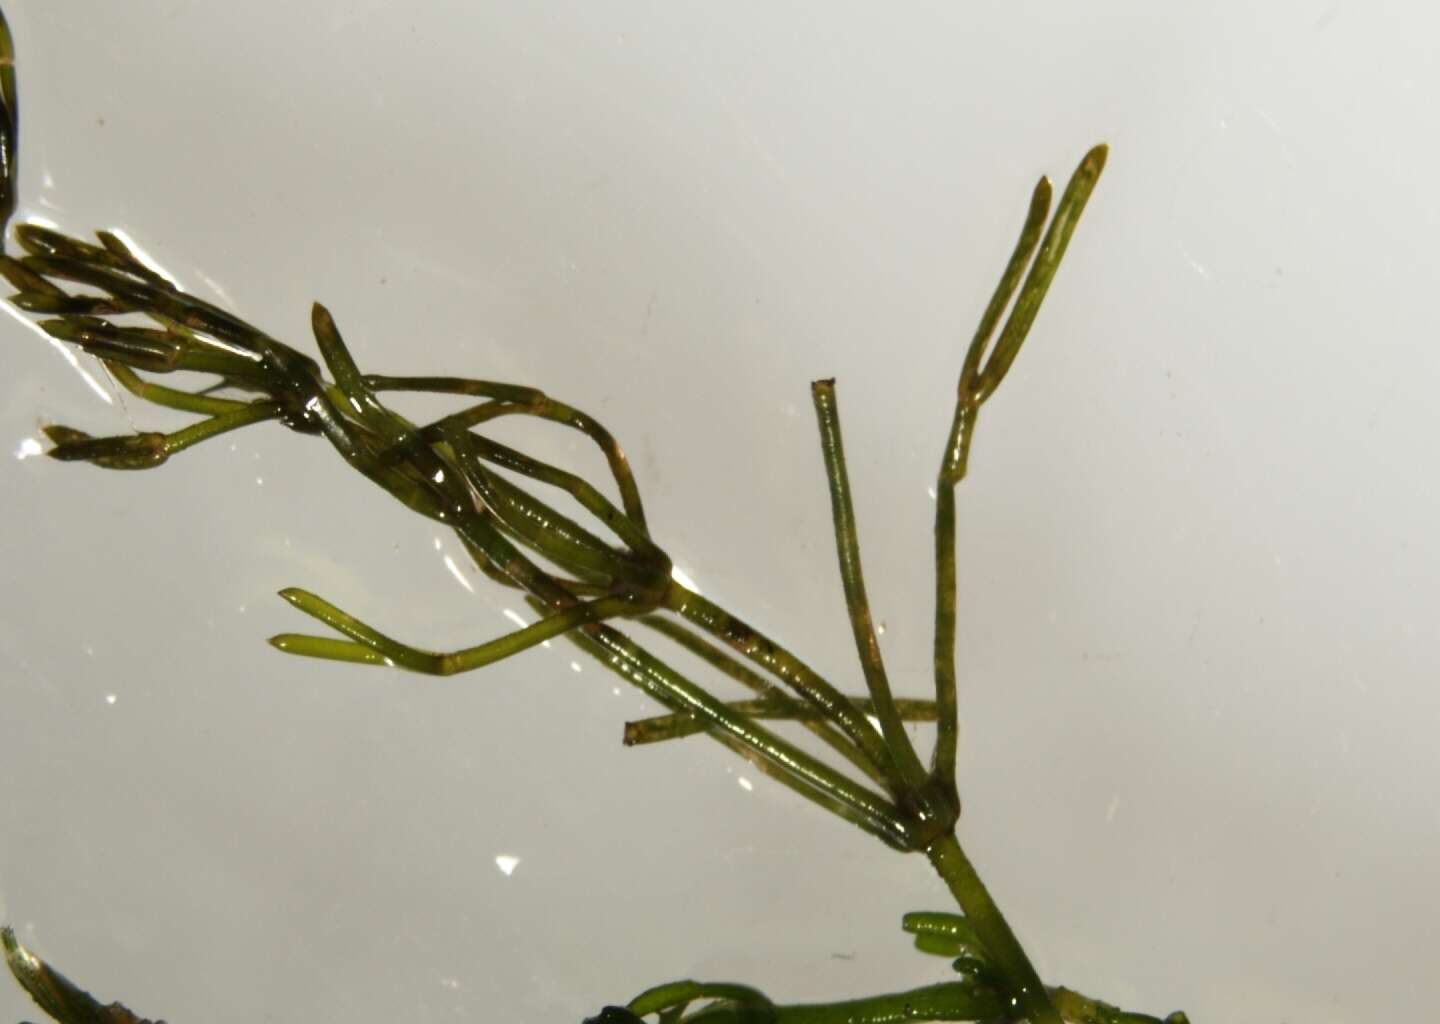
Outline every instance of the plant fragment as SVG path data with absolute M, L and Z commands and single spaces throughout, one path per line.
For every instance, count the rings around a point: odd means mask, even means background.
M 1103 168 L 1109 151 L 1101 144 L 1084 155 L 1054 208 L 1048 178 L 1035 185 L 1017 243 L 965 356 L 937 477 L 934 700 L 897 699 L 892 693 L 867 598 L 834 380 L 815 381 L 811 388 L 830 497 L 840 575 L 866 693 L 847 695 L 788 649 L 676 578 L 669 558 L 651 534 L 635 476 L 618 441 L 593 417 L 532 387 L 470 378 L 363 373 L 329 310 L 316 302 L 310 321 L 320 361 L 230 313 L 187 293 L 136 257 L 116 234 L 100 231 L 93 244 L 32 223 L 14 229 L 22 255 L 0 255 L 0 272 L 16 290 L 10 303 L 40 320 L 42 330 L 99 358 L 119 385 L 143 400 L 201 417 L 183 429 L 98 438 L 68 426 L 47 426 L 51 458 L 119 470 L 151 469 L 221 434 L 267 422 L 325 440 L 348 464 L 408 508 L 453 530 L 481 570 L 499 585 L 520 590 L 538 617 L 518 630 L 450 652 L 422 650 L 297 585 L 279 595 L 326 632 L 280 634 L 270 644 L 288 654 L 445 676 L 477 669 L 563 636 L 661 704 L 662 714 L 625 726 L 625 743 L 643 745 L 703 735 L 724 745 L 794 792 L 902 852 L 923 853 L 962 912 L 908 914 L 903 923 L 920 951 L 953 959 L 951 979 L 908 991 L 823 1003 L 781 1005 L 747 985 L 691 981 L 669 982 L 602 1011 L 588 1024 L 841 1024 L 952 1020 L 1159 1024 L 1159 1018 L 1124 1012 L 1066 989 L 1046 986 L 956 837 L 961 807 L 955 775 L 958 723 L 955 659 L 956 488 L 966 475 L 978 415 L 1012 369 Z M 539 419 L 577 431 L 603 454 L 611 478 L 600 485 L 485 436 L 482 427 L 501 416 Z M 25 950 L 6 929 L 6 963 L 41 1008 L 62 1024 L 148 1024 L 118 1004 L 103 1006 Z M 16 93 L 10 33 L 0 17 L 0 235 L 15 207 Z M 707 670 L 749 692 L 747 699 L 723 699 L 697 677 L 680 672 L 636 637 L 661 635 L 697 656 Z M 470 404 L 430 422 L 411 421 L 386 401 L 406 392 L 451 395 Z M 812 755 L 779 731 L 785 722 L 807 729 L 835 756 Z M 935 721 L 935 748 L 922 760 L 906 725 Z M 206 387 L 172 387 L 150 378 L 184 371 L 212 376 Z M 575 501 L 589 518 L 566 515 L 550 502 L 557 490 Z

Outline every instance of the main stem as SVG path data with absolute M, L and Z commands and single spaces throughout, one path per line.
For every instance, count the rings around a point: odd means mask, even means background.
M 1020 943 L 953 833 L 935 840 L 925 851 L 936 872 L 945 883 L 982 940 L 1016 1007 L 1031 1024 L 1063 1024 L 1062 1017 L 1052 1004 L 1044 986 Z

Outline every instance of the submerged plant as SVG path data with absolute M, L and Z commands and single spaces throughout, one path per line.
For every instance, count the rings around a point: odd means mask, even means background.
M 1158 1024 L 1158 1018 L 1119 1009 L 1043 982 L 958 841 L 955 489 L 964 477 L 979 412 L 1004 380 L 1025 340 L 1107 157 L 1103 144 L 1086 153 L 1051 214 L 1051 184 L 1043 178 L 1035 188 L 1020 236 L 966 353 L 936 486 L 934 701 L 896 700 L 887 678 L 865 590 L 833 379 L 812 383 L 844 593 L 867 694 L 847 696 L 786 648 L 675 578 L 669 558 L 650 534 L 636 480 L 616 439 L 590 416 L 533 388 L 460 377 L 408 377 L 362 373 L 325 308 L 315 304 L 311 323 L 324 365 L 233 315 L 180 290 L 108 232 L 97 232 L 97 246 L 30 223 L 15 228 L 23 256 L 0 256 L 0 273 L 18 290 L 9 302 L 40 319 L 41 329 L 100 358 L 118 384 L 143 400 L 203 417 L 183 430 L 97 438 L 70 427 L 47 426 L 51 457 L 113 469 L 149 469 L 216 435 L 267 421 L 325 439 L 347 462 L 409 508 L 452 529 L 487 577 L 523 592 L 538 618 L 513 633 L 458 651 L 431 653 L 390 637 L 313 593 L 292 586 L 280 596 L 336 635 L 283 634 L 269 642 L 290 654 L 445 675 L 477 669 L 561 635 L 664 706 L 664 715 L 626 725 L 626 744 L 647 744 L 703 734 L 735 751 L 764 774 L 899 851 L 923 854 L 953 895 L 961 913 L 909 913 L 901 923 L 919 950 L 952 960 L 953 977 L 919 989 L 833 1003 L 782 1006 L 746 985 L 684 981 L 661 985 L 600 1013 L 589 1024 L 842 1024 L 950 1020 Z M 478 433 L 486 422 L 505 416 L 533 416 L 578 430 L 604 453 L 619 504 L 591 482 Z M 7 928 L 4 949 L 13 975 L 47 1013 L 61 1022 L 140 1022 L 120 1004 L 104 1006 L 24 949 Z M 680 643 L 719 674 L 753 691 L 751 699 L 726 702 L 643 647 L 625 627 L 632 623 Z M 9 34 L 1 17 L 0 234 L 15 208 L 16 94 Z M 479 400 L 433 422 L 415 423 L 387 407 L 382 394 L 423 391 Z M 835 753 L 834 762 L 810 755 L 771 727 L 780 720 L 797 721 Z M 168 387 L 142 375 L 192 370 L 216 378 L 197 390 Z M 904 724 L 934 720 L 937 739 L 928 762 L 921 761 Z M 595 521 L 581 523 L 546 501 L 547 487 L 572 497 Z

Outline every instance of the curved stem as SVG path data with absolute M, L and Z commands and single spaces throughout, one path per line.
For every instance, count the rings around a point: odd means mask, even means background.
M 654 544 L 643 530 L 588 482 L 574 474 L 539 461 L 503 444 L 473 433 L 469 438 L 476 457 L 566 491 L 584 508 L 598 519 L 632 550 L 655 551 Z
M 634 1014 L 642 1016 L 663 1011 L 676 1006 L 683 1006 L 700 999 L 721 999 L 749 1006 L 771 1007 L 771 1001 L 759 991 L 748 986 L 729 983 L 704 983 L 692 980 L 682 980 L 652 987 L 631 1000 L 627 1007 Z
M 249 403 L 231 399 L 217 398 L 202 394 L 177 390 L 145 380 L 128 367 L 118 362 L 106 361 L 104 365 L 115 380 L 136 397 L 160 406 L 180 411 L 211 415 L 221 415 L 241 409 Z
M 318 596 L 298 588 L 286 588 L 279 595 L 297 608 L 350 638 L 348 646 L 329 638 L 286 633 L 270 638 L 271 645 L 289 654 L 372 664 L 390 663 L 417 673 L 445 676 L 467 672 L 503 660 L 580 626 L 624 615 L 633 607 L 624 598 L 603 598 L 557 611 L 521 629 L 476 646 L 445 653 L 430 652 L 396 641 Z
M 523 414 L 550 420 L 584 433 L 600 448 L 620 492 L 625 512 L 642 530 L 646 528 L 644 510 L 628 459 L 612 434 L 590 416 L 533 388 L 458 377 L 425 377 L 366 375 L 363 380 L 373 391 L 392 390 L 452 394 L 490 398 L 503 403 L 503 407 L 482 415 L 481 420 L 498 415 Z M 458 425 L 469 426 L 462 413 Z

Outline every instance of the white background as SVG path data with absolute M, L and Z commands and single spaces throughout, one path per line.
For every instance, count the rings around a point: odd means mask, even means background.
M 1439 944 L 1436 602 L 1440 595 L 1435 227 L 1440 15 L 1423 3 L 520 4 L 9 2 L 20 57 L 24 208 L 73 232 L 119 226 L 193 291 L 304 347 L 311 299 L 326 301 L 367 370 L 464 374 L 536 384 L 595 413 L 629 446 L 659 539 L 704 590 L 785 640 L 850 689 L 859 685 L 840 596 L 807 381 L 837 376 L 872 594 L 898 688 L 922 696 L 929 684 L 931 486 L 965 343 L 1042 171 L 1062 179 L 1094 141 L 1111 142 L 1112 160 L 1028 346 L 982 420 L 961 502 L 964 841 L 1047 977 L 1137 1009 L 1223 1024 L 1419 1019 Z M 463 568 L 463 551 L 346 469 L 324 444 L 266 425 L 192 451 L 154 473 L 122 475 L 27 456 L 45 421 L 112 433 L 182 421 L 131 400 L 102 401 L 55 345 L 6 319 L 1 380 L 0 918 L 98 995 L 172 1021 L 528 1021 L 569 1024 L 652 983 L 685 976 L 747 980 L 792 1001 L 941 981 L 946 964 L 912 952 L 897 926 L 902 911 L 946 904 L 928 868 L 799 803 L 708 742 L 623 751 L 619 728 L 647 705 L 563 644 L 448 682 L 284 658 L 262 640 L 306 623 L 273 593 L 300 584 L 413 642 L 441 648 L 498 635 L 513 599 Z M 594 474 L 600 461 L 560 431 L 514 423 L 497 434 Z M 37 1015 L 17 989 L 0 984 L 0 1019 Z

